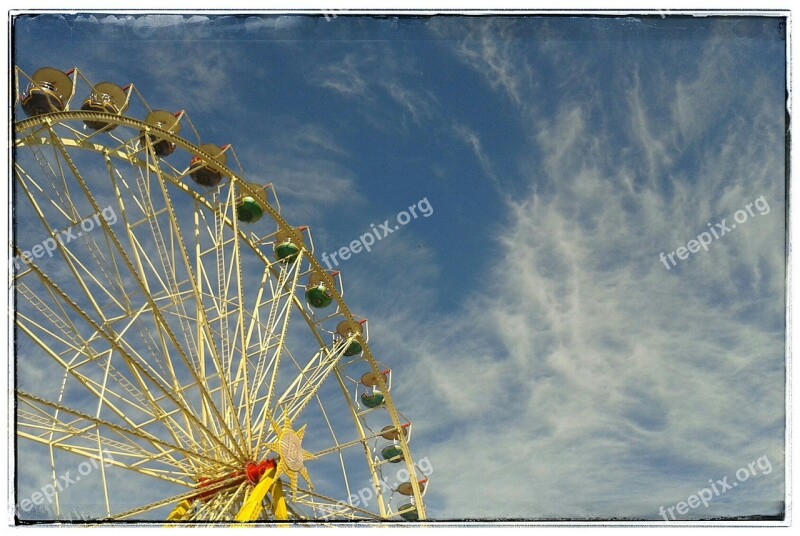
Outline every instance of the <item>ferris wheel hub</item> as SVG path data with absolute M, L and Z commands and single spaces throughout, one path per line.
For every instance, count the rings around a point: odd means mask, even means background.
M 255 462 L 249 462 L 245 468 L 245 473 L 250 483 L 257 484 L 265 473 L 276 466 L 276 462 L 270 458 L 257 463 Z

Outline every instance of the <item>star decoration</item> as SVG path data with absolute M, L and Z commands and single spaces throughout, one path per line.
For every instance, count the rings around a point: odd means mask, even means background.
M 275 479 L 279 478 L 283 473 L 289 478 L 293 496 L 296 496 L 298 473 L 303 477 L 311 489 L 313 488 L 309 475 L 304 465 L 305 461 L 315 458 L 312 454 L 302 449 L 302 441 L 306 428 L 306 424 L 297 431 L 293 430 L 289 418 L 285 415 L 284 424 L 279 428 L 273 421 L 273 426 L 277 434 L 277 441 L 265 445 L 266 448 L 278 453 L 280 457 L 276 470 Z

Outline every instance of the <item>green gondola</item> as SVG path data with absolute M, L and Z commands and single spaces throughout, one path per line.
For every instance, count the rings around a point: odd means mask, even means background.
M 332 303 L 332 296 L 323 283 L 319 283 L 317 286 L 307 289 L 305 295 L 308 302 L 313 308 L 322 308 L 326 307 Z
M 263 209 L 257 201 L 252 197 L 245 195 L 237 205 L 237 219 L 245 223 L 254 223 L 261 219 L 264 213 Z
M 277 231 L 275 240 L 274 253 L 276 260 L 287 263 L 294 261 L 298 256 L 301 250 L 302 242 L 299 244 L 295 241 L 290 231 L 287 228 L 286 230 Z M 302 241 L 302 228 L 296 228 L 295 231 L 300 235 Z
M 342 339 L 349 339 L 353 334 L 347 321 L 342 321 L 337 326 L 337 332 Z M 362 352 L 363 348 L 358 342 L 354 340 L 350 344 L 345 350 L 343 355 L 349 357 L 354 356 Z M 358 330 L 359 334 L 363 332 L 360 323 L 358 325 Z
M 308 303 L 315 308 L 324 308 L 331 304 L 333 300 L 331 290 L 327 287 L 323 274 L 312 272 L 309 276 L 306 288 L 305 296 Z
M 353 341 L 344 352 L 344 356 L 351 357 L 349 356 L 354 356 L 362 352 L 363 348 L 357 341 Z
M 381 450 L 381 454 L 384 459 L 392 463 L 398 463 L 404 459 L 402 451 L 399 446 L 395 445 L 388 445 Z
M 368 393 L 363 393 L 361 396 L 362 403 L 369 408 L 376 408 L 380 406 L 384 403 L 384 395 L 379 392 L 373 392 L 372 396 L 367 394 Z

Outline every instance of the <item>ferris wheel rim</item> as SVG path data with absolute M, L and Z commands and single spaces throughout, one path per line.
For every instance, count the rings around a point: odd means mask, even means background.
M 168 131 L 127 116 L 102 112 L 70 110 L 39 115 L 19 121 L 14 126 L 15 132 L 23 131 L 41 125 L 50 125 L 67 121 L 101 121 L 120 126 L 127 126 L 147 133 L 152 132 L 190 153 L 204 158 L 204 166 L 212 169 L 234 181 L 250 195 L 263 202 L 266 211 L 282 230 L 287 231 L 297 242 L 302 242 L 297 230 L 288 223 L 264 196 L 262 191 L 240 177 L 228 166 L 217 161 L 214 156 L 200 149 L 200 147 Z M 355 331 L 358 323 L 341 296 L 329 274 L 324 270 L 310 251 L 308 251 L 307 259 L 318 274 L 322 276 L 344 317 Z M 22 146 L 27 136 L 15 141 L 15 145 Z M 367 346 L 364 353 L 373 358 Z M 93 148 L 81 145 L 80 148 L 91 150 Z M 97 143 L 95 150 L 103 146 Z M 124 153 L 117 153 L 122 158 Z M 191 193 L 187 187 L 186 192 Z

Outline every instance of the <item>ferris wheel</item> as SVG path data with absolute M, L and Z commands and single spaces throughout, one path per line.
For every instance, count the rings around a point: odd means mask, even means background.
M 369 351 L 369 323 L 351 313 L 344 301 L 343 274 L 325 271 L 315 259 L 311 228 L 291 226 L 284 220 L 275 187 L 245 177 L 232 145 L 203 142 L 188 114 L 151 108 L 135 86 L 90 82 L 82 72 L 44 67 L 29 75 L 16 68 L 13 180 L 15 227 L 12 264 L 15 305 L 15 406 L 17 475 L 29 488 L 17 488 L 16 516 L 23 521 L 29 504 L 44 504 L 57 520 L 78 512 L 84 519 L 198 521 L 425 519 L 424 497 L 430 470 L 413 462 L 409 448 L 413 427 L 391 401 L 392 370 Z

